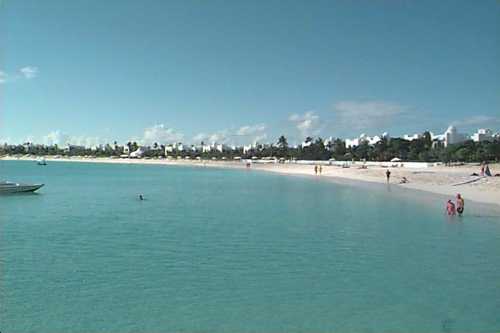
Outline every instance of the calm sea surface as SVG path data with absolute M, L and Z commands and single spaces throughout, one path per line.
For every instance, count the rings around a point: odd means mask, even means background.
M 441 199 L 398 199 L 397 188 L 348 186 L 309 178 L 289 177 L 252 171 L 181 167 L 89 164 L 53 162 L 44 167 L 28 162 L 0 161 L 0 179 L 45 183 L 39 194 L 0 196 L 0 332 L 389 332 L 500 332 L 500 217 L 469 208 L 465 217 L 450 219 L 443 215 Z M 137 200 L 138 193 L 144 193 L 145 201 Z

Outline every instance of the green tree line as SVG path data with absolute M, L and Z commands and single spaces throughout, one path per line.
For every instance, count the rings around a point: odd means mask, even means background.
M 396 157 L 404 161 L 448 162 L 453 161 L 467 162 L 500 161 L 500 140 L 476 142 L 470 140 L 445 147 L 441 141 L 432 140 L 429 132 L 425 132 L 420 138 L 410 141 L 400 138 L 383 138 L 377 143 L 373 145 L 363 142 L 354 147 L 346 147 L 345 141 L 339 138 L 326 142 L 321 138 L 306 137 L 305 145 L 291 148 L 285 136 L 280 136 L 276 143 L 271 145 L 258 145 L 254 148 L 244 152 L 242 147 L 226 150 L 222 152 L 217 151 L 203 152 L 186 149 L 182 151 L 176 151 L 168 152 L 168 156 L 184 158 L 219 159 L 233 159 L 237 157 L 248 159 L 253 157 L 260 158 L 272 157 L 281 159 L 312 160 L 345 160 L 388 161 Z M 119 147 L 115 141 L 114 145 L 106 145 L 103 149 L 93 150 L 89 148 L 77 147 L 70 149 L 63 149 L 57 146 L 30 145 L 27 151 L 23 145 L 6 145 L 0 146 L 0 155 L 19 155 L 30 154 L 39 156 L 50 155 L 72 156 L 117 157 L 123 155 L 123 147 Z M 155 143 L 143 156 L 152 158 L 165 157 L 165 146 Z M 129 142 L 125 145 L 132 151 L 136 150 L 139 146 L 136 142 Z

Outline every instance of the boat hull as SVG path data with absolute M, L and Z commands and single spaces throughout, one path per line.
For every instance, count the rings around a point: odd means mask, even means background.
M 31 185 L 23 184 L 14 184 L 11 186 L 0 185 L 0 194 L 7 194 L 24 193 L 28 193 L 36 191 L 45 185 L 43 184 L 35 184 Z

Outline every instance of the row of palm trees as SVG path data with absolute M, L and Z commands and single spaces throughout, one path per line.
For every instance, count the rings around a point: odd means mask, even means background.
M 287 138 L 283 135 L 279 137 L 275 144 L 267 145 L 256 145 L 253 149 L 245 150 L 241 147 L 219 151 L 202 152 L 198 150 L 187 149 L 168 152 L 169 156 L 185 158 L 222 159 L 232 159 L 236 157 L 247 158 L 259 158 L 270 157 L 303 160 L 327 160 L 331 159 L 344 160 L 388 161 L 396 156 L 405 161 L 438 161 L 447 162 L 452 161 L 475 162 L 500 160 L 500 141 L 497 139 L 491 142 L 478 142 L 468 141 L 458 144 L 445 147 L 439 142 L 431 139 L 430 133 L 426 132 L 418 139 L 410 141 L 400 138 L 383 138 L 373 146 L 365 142 L 355 147 L 346 147 L 345 141 L 341 139 L 336 139 L 326 142 L 321 138 L 306 137 L 305 144 L 297 147 L 290 147 Z M 61 148 L 56 145 L 49 146 L 37 145 L 30 145 L 28 152 L 23 145 L 0 146 L 0 155 L 20 155 L 29 153 L 35 155 L 58 155 L 75 156 L 118 157 L 123 155 L 123 148 L 115 142 L 111 145 L 107 145 L 102 149 L 95 150 L 83 147 Z M 166 157 L 164 145 L 153 143 L 152 149 L 146 150 L 144 157 L 156 158 Z M 139 148 L 139 144 L 135 142 L 127 142 L 128 151 L 133 152 Z

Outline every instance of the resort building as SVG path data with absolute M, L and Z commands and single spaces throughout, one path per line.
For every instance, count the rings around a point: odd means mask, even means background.
M 372 137 L 367 136 L 364 132 L 358 138 L 352 139 L 346 139 L 345 142 L 346 148 L 356 147 L 365 142 L 369 144 L 370 145 L 374 145 L 380 141 L 382 140 L 382 138 L 388 137 L 388 133 L 383 133 L 381 137 L 377 135 Z
M 494 136 L 492 131 L 489 129 L 478 129 L 477 132 L 472 135 L 471 138 L 474 142 L 491 141 L 495 140 L 494 139 Z
M 207 145 L 203 144 L 202 147 L 202 149 L 201 149 L 203 153 L 208 153 L 212 151 L 212 147 L 211 145 Z
M 306 141 L 302 142 L 301 146 L 302 148 L 309 147 L 311 144 L 312 146 L 313 141 Z
M 421 138 L 421 134 L 415 134 L 411 135 L 405 134 L 403 137 L 404 140 L 411 141 L 416 140 Z
M 448 128 L 444 134 L 444 144 L 446 148 L 448 145 L 455 144 L 463 142 L 467 140 L 467 136 L 458 132 L 455 126 L 454 127 L 453 125 L 448 127 Z
M 130 158 L 142 158 L 144 155 L 148 150 L 148 148 L 146 147 L 139 147 L 137 150 L 129 154 Z
M 229 151 L 232 149 L 228 146 L 224 144 L 216 144 L 215 146 L 215 150 L 222 153 L 222 152 Z
M 85 146 L 80 146 L 68 144 L 63 148 L 63 152 L 65 153 L 72 154 L 82 154 L 85 152 L 86 148 Z
M 255 148 L 254 145 L 244 145 L 243 148 L 243 154 L 246 154 L 251 151 Z

